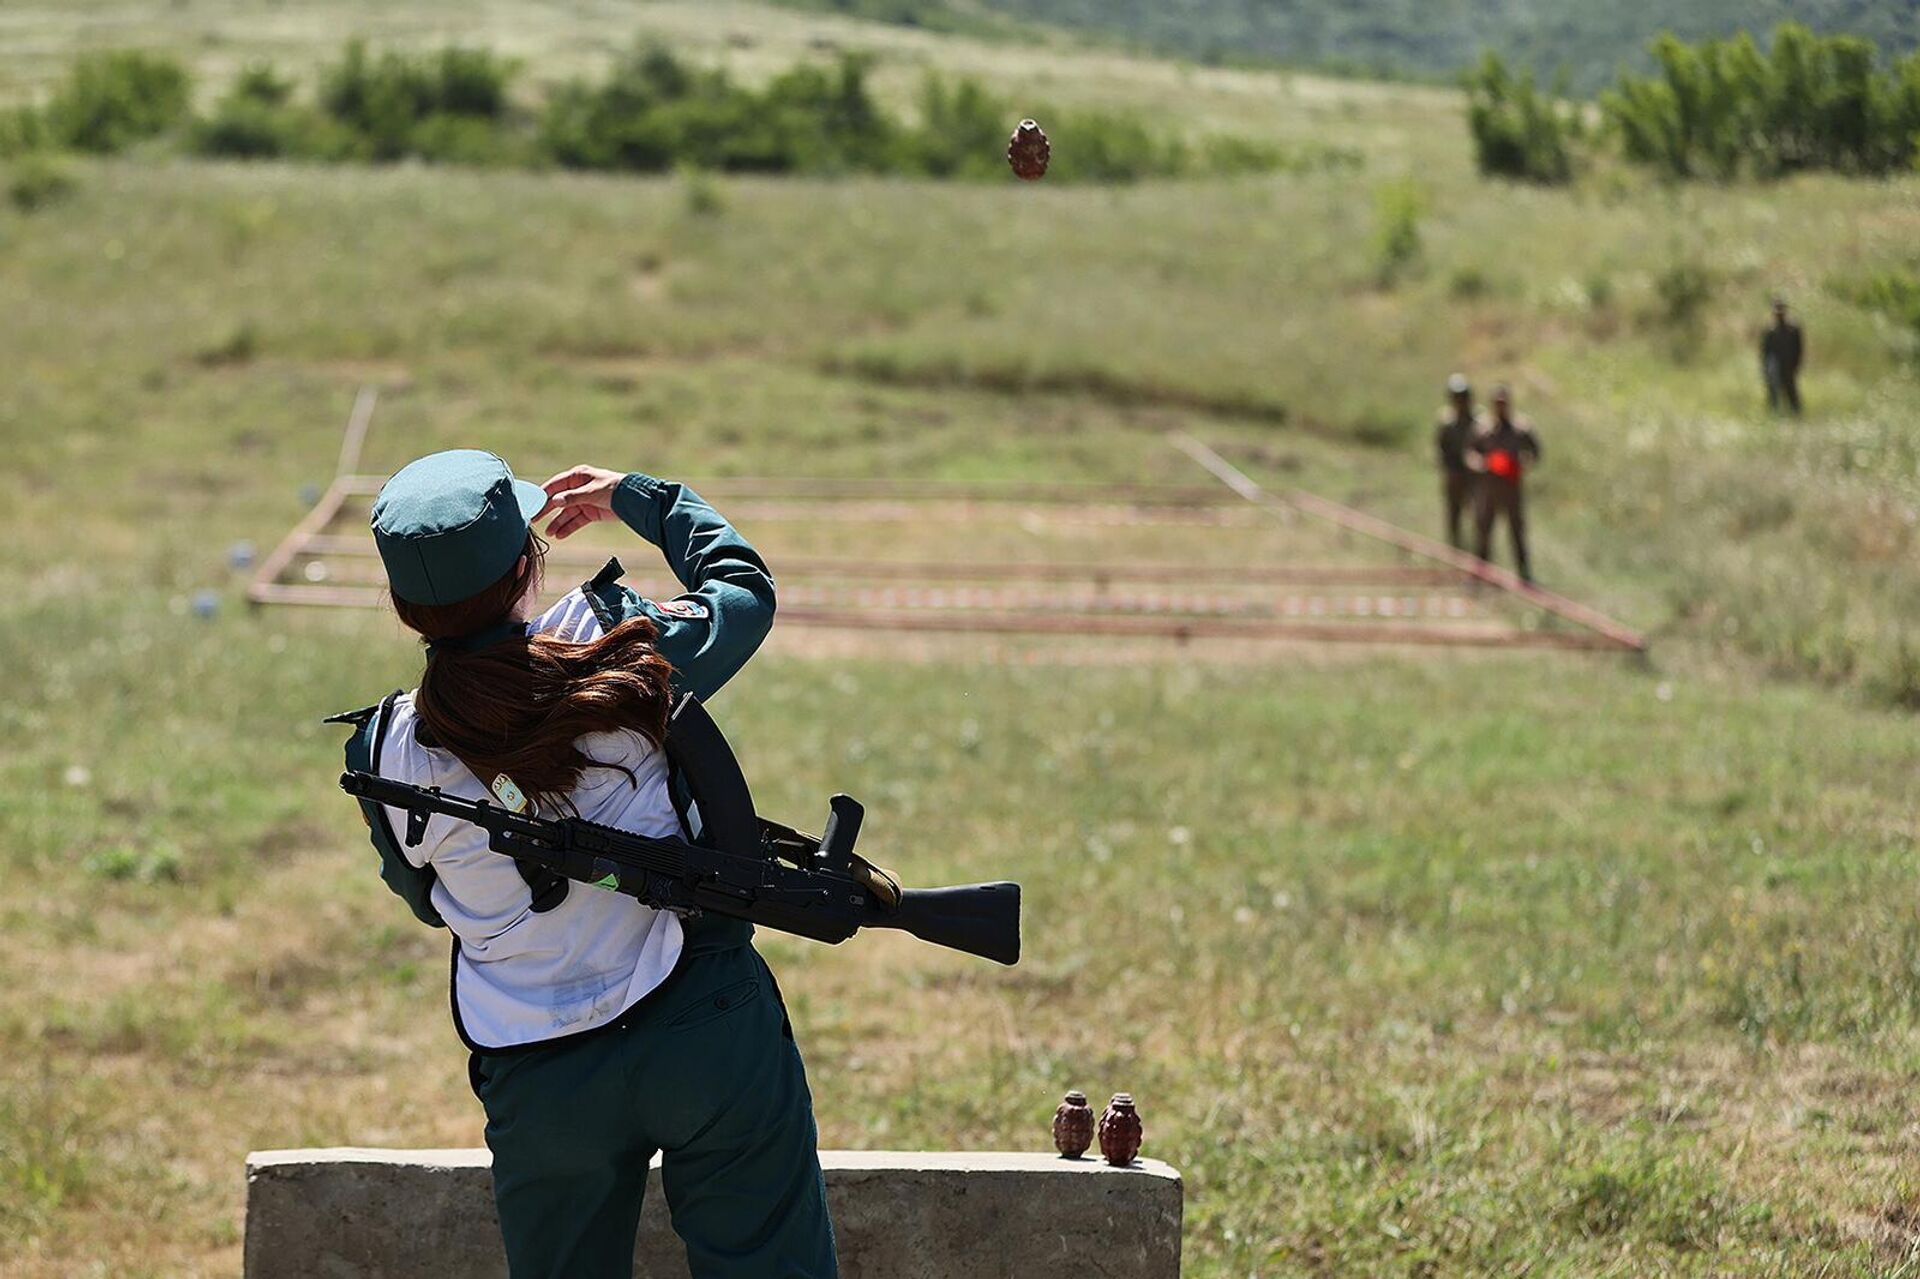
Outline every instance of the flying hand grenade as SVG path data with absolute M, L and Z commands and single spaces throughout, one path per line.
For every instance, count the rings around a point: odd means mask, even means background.
M 1046 174 L 1050 158 L 1050 145 L 1044 132 L 1035 120 L 1027 119 L 1020 122 L 1011 136 L 1007 151 L 1008 162 L 1015 175 L 1022 180 L 1037 180 Z

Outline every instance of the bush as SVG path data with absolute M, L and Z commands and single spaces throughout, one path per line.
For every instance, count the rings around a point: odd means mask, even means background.
M 1484 269 L 1476 265 L 1468 265 L 1456 269 L 1448 279 L 1447 290 L 1450 296 L 1464 300 L 1479 299 L 1493 292 L 1493 282 Z
M 182 860 L 179 850 L 171 845 L 162 843 L 145 849 L 123 844 L 100 849 L 85 859 L 84 868 L 88 873 L 103 879 L 151 884 L 161 882 L 178 882 L 182 877 Z
M 726 201 L 720 180 L 711 173 L 688 166 L 681 166 L 683 208 L 689 216 L 700 219 L 717 217 L 725 211 Z
M 1712 274 L 1708 267 L 1694 259 L 1684 258 L 1673 262 L 1657 276 L 1654 282 L 1655 295 L 1659 303 L 1661 319 L 1670 326 L 1685 327 L 1696 324 L 1703 315 L 1712 298 L 1714 283 Z
M 293 83 L 267 64 L 248 67 L 212 110 L 185 133 L 188 150 L 210 156 L 388 162 L 411 159 L 489 166 L 556 164 L 569 168 L 660 173 L 683 167 L 712 172 L 835 174 L 863 172 L 1006 181 L 1003 152 L 1018 114 L 973 81 L 925 80 L 918 121 L 889 117 L 870 91 L 870 59 L 848 54 L 825 66 L 803 62 L 756 89 L 737 84 L 725 71 L 696 68 L 662 47 L 639 47 L 618 61 L 602 81 L 579 79 L 554 87 L 537 117 L 513 109 L 510 91 L 517 64 L 484 50 L 449 48 L 430 55 L 372 52 L 357 39 L 322 74 L 311 102 L 297 102 Z M 20 154 L 48 144 L 113 151 L 185 118 L 187 81 L 177 65 L 133 52 L 83 59 L 47 112 L 0 113 L 0 155 Z M 1087 111 L 1066 116 L 1041 112 L 1062 139 L 1051 173 L 1056 181 L 1114 182 L 1192 174 L 1237 174 L 1352 164 L 1353 155 L 1330 148 L 1293 153 L 1250 139 L 1214 136 L 1192 145 L 1131 115 Z
M 315 114 L 294 108 L 272 106 L 247 98 L 230 98 L 222 101 L 210 118 L 196 122 L 190 138 L 191 149 L 202 155 L 249 159 L 312 155 L 315 150 L 312 140 L 319 122 Z
M 1590 307 L 1596 310 L 1603 310 L 1611 306 L 1615 297 L 1615 286 L 1611 273 L 1603 268 L 1592 271 L 1587 277 L 1583 285 Z
M 33 212 L 66 198 L 75 189 L 76 183 L 65 167 L 47 155 L 35 152 L 22 155 L 13 162 L 7 178 L 7 194 L 9 202 L 21 212 Z
M 554 161 L 571 168 L 662 172 L 672 167 L 685 138 L 676 136 L 676 130 L 685 128 L 692 113 L 686 104 L 705 101 L 701 114 L 716 115 L 719 103 L 735 92 L 723 73 L 697 74 L 664 48 L 650 47 L 634 51 L 616 64 L 605 81 L 597 86 L 580 79 L 562 86 L 552 94 L 541 120 L 541 146 Z M 676 109 L 681 119 L 665 118 Z
M 1422 254 L 1420 223 L 1425 211 L 1425 194 L 1418 184 L 1409 179 L 1385 184 L 1375 192 L 1375 257 L 1378 280 L 1382 286 L 1390 286 L 1418 264 Z
M 1496 53 L 1489 51 L 1464 81 L 1469 100 L 1469 122 L 1478 168 L 1482 173 L 1546 184 L 1565 184 L 1574 176 L 1573 143 L 1581 136 L 1578 108 L 1537 90 L 1531 72 L 1515 78 Z
M 244 68 L 229 93 L 231 99 L 257 102 L 269 106 L 284 106 L 291 102 L 294 88 L 293 83 L 279 74 L 270 63 L 256 63 Z
M 1691 257 L 1682 257 L 1673 262 L 1654 278 L 1654 291 L 1657 304 L 1656 320 L 1666 327 L 1672 344 L 1671 353 L 1675 360 L 1685 362 L 1697 353 L 1704 334 L 1704 321 L 1716 288 L 1716 277 L 1707 265 Z
M 868 89 L 869 60 L 849 54 L 830 67 L 798 66 L 757 91 L 736 84 L 724 72 L 693 69 L 662 48 L 643 48 L 626 57 L 601 84 L 577 80 L 555 90 L 541 119 L 540 146 L 549 157 L 565 167 L 662 173 L 684 163 L 715 172 L 902 172 L 942 178 L 1005 180 L 1005 143 L 1018 114 L 975 82 L 930 75 L 921 86 L 919 119 L 910 123 L 888 119 Z M 1287 154 L 1253 141 L 1215 138 L 1196 150 L 1129 115 L 1092 112 L 1065 115 L 1042 111 L 1057 139 L 1050 176 L 1055 181 L 1117 182 L 1190 173 L 1244 173 L 1285 167 Z
M 1837 281 L 1830 287 L 1834 293 L 1857 306 L 1885 315 L 1920 339 L 1920 275 L 1906 270 L 1893 269 L 1858 278 Z
M 386 162 L 405 158 L 456 159 L 472 163 L 488 163 L 499 149 L 508 115 L 508 89 L 516 64 L 484 50 L 446 49 L 436 55 L 419 57 L 391 52 L 372 58 L 362 41 L 348 44 L 340 63 L 323 72 L 319 94 L 319 111 L 341 132 L 353 157 Z
M 195 361 L 205 367 L 221 367 L 248 363 L 257 357 L 260 347 L 259 328 L 250 320 L 243 320 L 229 328 L 224 335 L 195 354 Z
M 247 68 L 208 118 L 196 122 L 191 135 L 191 148 L 201 154 L 245 159 L 287 157 L 319 157 L 342 150 L 346 144 L 317 111 L 292 103 L 293 86 L 268 65 Z
M 1601 100 L 1602 111 L 1626 158 L 1675 178 L 1729 179 L 1744 173 L 1765 178 L 1813 168 L 1860 174 L 1882 174 L 1912 166 L 1920 147 L 1920 54 L 1910 55 L 1883 73 L 1876 69 L 1877 51 L 1870 41 L 1850 35 L 1821 36 L 1796 23 L 1777 27 L 1770 52 L 1763 54 L 1748 34 L 1690 45 L 1668 33 L 1651 45 L 1658 70 L 1654 76 L 1625 75 Z
M 176 61 L 134 51 L 120 51 L 80 57 L 48 105 L 45 115 L 46 131 L 52 141 L 74 149 L 102 153 L 118 152 L 134 142 L 165 132 L 184 118 L 188 107 L 189 85 L 187 74 Z
M 0 110 L 0 158 L 19 156 L 43 149 L 52 144 L 42 114 L 29 107 L 18 107 L 10 110 Z
M 802 65 L 782 74 L 759 93 L 735 84 L 724 71 L 695 71 L 665 49 L 649 46 L 630 55 L 598 86 L 576 81 L 553 95 L 542 123 L 543 146 L 556 162 L 569 167 L 661 172 L 683 164 L 714 171 L 823 173 L 886 170 L 897 156 L 892 127 L 867 88 L 868 59 L 846 54 L 830 69 Z
M 1169 177 L 1198 172 L 1187 147 L 1176 137 L 1157 137 L 1142 120 L 1128 115 L 1088 112 L 1058 118 L 1048 178 L 1061 181 L 1125 182 L 1154 177 Z
M 942 76 L 930 73 L 921 86 L 919 127 L 906 131 L 900 142 L 899 168 L 938 178 L 992 179 L 1002 171 L 1008 127 L 1006 105 L 995 99 L 977 82 L 966 78 L 952 85 Z

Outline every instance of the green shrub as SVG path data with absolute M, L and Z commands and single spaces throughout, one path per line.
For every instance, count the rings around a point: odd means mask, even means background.
M 1821 36 L 1798 24 L 1784 23 L 1775 30 L 1770 51 L 1763 54 L 1748 34 L 1690 45 L 1667 33 L 1650 47 L 1659 70 L 1652 76 L 1625 75 L 1601 100 L 1602 111 L 1626 158 L 1674 178 L 1729 179 L 1744 173 L 1765 178 L 1811 168 L 1876 175 L 1910 167 L 1920 150 L 1920 56 L 1912 54 L 1882 72 L 1877 67 L 1877 51 L 1871 41 L 1848 35 Z
M 868 89 L 868 59 L 845 55 L 832 67 L 799 66 L 779 76 L 759 93 L 737 84 L 724 72 L 693 70 L 664 48 L 648 47 L 627 56 L 599 86 L 577 81 L 554 93 L 542 124 L 542 145 L 555 161 L 567 167 L 659 172 L 684 164 L 721 172 L 832 172 L 885 170 L 897 156 L 892 127 Z
M 1115 113 L 1088 112 L 1056 117 L 1059 126 L 1053 140 L 1049 179 L 1063 181 L 1125 182 L 1154 177 L 1172 177 L 1199 172 L 1186 145 L 1177 137 L 1156 135 L 1139 117 Z
M 1590 307 L 1596 310 L 1602 310 L 1611 306 L 1615 299 L 1616 290 L 1613 278 L 1610 272 L 1603 268 L 1598 268 L 1589 273 L 1583 285 Z
M 1831 291 L 1845 300 L 1863 308 L 1883 314 L 1920 339 L 1920 275 L 1911 270 L 1892 269 L 1861 277 L 1836 281 L 1830 287 Z
M 508 88 L 518 65 L 485 50 L 450 47 L 441 51 L 435 60 L 435 113 L 446 115 L 500 120 L 508 114 Z
M 316 110 L 293 103 L 293 85 L 268 65 L 259 65 L 246 69 L 209 117 L 196 122 L 190 136 L 191 149 L 201 154 L 246 159 L 284 157 L 320 158 L 339 151 L 346 145 L 339 133 Z
M 1420 222 L 1425 212 L 1426 198 L 1421 186 L 1410 180 L 1400 180 L 1383 185 L 1375 191 L 1375 222 L 1374 255 L 1378 280 L 1382 286 L 1392 286 L 1420 262 L 1423 249 Z
M 245 364 L 251 362 L 259 354 L 260 338 L 258 327 L 250 320 L 242 320 L 231 327 L 220 339 L 196 352 L 195 359 L 197 363 L 210 368 Z
M 184 132 L 188 150 L 208 156 L 386 162 L 413 159 L 498 167 L 552 164 L 579 169 L 663 173 L 683 166 L 710 172 L 834 174 L 864 172 L 1005 181 L 1005 141 L 1019 115 L 972 80 L 926 79 L 917 121 L 890 117 L 870 90 L 870 58 L 845 54 L 830 64 L 800 63 L 758 89 L 736 83 L 725 70 L 697 68 L 663 47 L 637 47 L 599 80 L 577 79 L 552 88 L 538 114 L 514 110 L 510 92 L 517 64 L 485 50 L 447 48 L 433 54 L 376 53 L 356 39 L 321 74 L 311 102 L 298 101 L 293 83 L 268 64 L 248 67 L 209 113 Z M 47 111 L 0 114 L 0 155 L 17 154 L 50 144 L 109 151 L 162 131 L 186 116 L 187 80 L 178 65 L 134 52 L 82 59 Z M 1254 140 L 1224 135 L 1191 144 L 1130 114 L 1041 112 L 1064 142 L 1055 153 L 1053 180 L 1109 182 L 1198 174 L 1227 175 L 1349 165 L 1356 156 L 1333 148 L 1291 152 Z
M 725 211 L 726 204 L 725 195 L 720 180 L 712 173 L 689 166 L 681 166 L 683 208 L 689 216 L 702 219 L 716 217 Z
M 19 156 L 46 148 L 52 143 L 43 115 L 29 107 L 19 107 L 9 110 L 0 110 L 0 158 Z
M 1565 184 L 1574 176 L 1573 145 L 1580 135 L 1578 108 L 1537 90 L 1531 72 L 1515 77 L 1496 54 L 1489 50 L 1465 81 L 1469 102 L 1468 116 L 1478 168 L 1482 173 L 1546 184 Z
M 1006 105 L 992 97 L 977 81 L 964 78 L 953 84 L 939 74 L 929 73 L 921 87 L 918 127 L 905 131 L 898 144 L 900 169 L 939 178 L 987 179 L 1000 176 L 1008 130 Z
M 256 63 L 244 68 L 230 90 L 229 97 L 233 99 L 251 101 L 270 106 L 282 106 L 291 102 L 294 89 L 292 81 L 281 76 L 270 63 Z
M 1655 277 L 1654 286 L 1661 319 L 1670 326 L 1691 326 L 1701 319 L 1713 295 L 1714 279 L 1709 267 L 1695 259 L 1683 258 L 1672 263 Z
M 706 114 L 713 114 L 713 102 L 733 92 L 723 72 L 701 76 L 664 48 L 648 47 L 634 51 L 616 64 L 605 81 L 597 85 L 579 79 L 559 87 L 550 97 L 541 121 L 541 146 L 554 161 L 569 168 L 662 172 L 672 167 L 677 157 L 676 125 L 683 125 L 688 112 L 681 109 L 681 121 L 663 118 L 671 110 L 700 99 L 707 99 Z
M 317 151 L 314 141 L 320 122 L 314 113 L 294 107 L 277 107 L 247 98 L 230 98 L 222 101 L 210 117 L 196 122 L 189 143 L 198 154 L 245 159 L 311 156 Z
M 1468 265 L 1456 269 L 1448 279 L 1447 290 L 1450 296 L 1464 300 L 1476 299 L 1489 295 L 1493 290 L 1492 281 L 1484 269 L 1476 265 Z
M 6 190 L 9 202 L 22 212 L 32 212 L 62 200 L 72 193 L 76 184 L 67 168 L 43 153 L 34 152 L 22 155 L 13 161 L 8 173 Z
M 1005 180 L 1005 143 L 1018 114 L 975 82 L 930 75 L 922 85 L 918 118 L 910 123 L 889 119 L 869 91 L 869 60 L 850 55 L 827 67 L 803 65 L 783 74 L 758 91 L 736 84 L 725 72 L 694 69 L 665 49 L 639 48 L 618 63 L 603 82 L 574 81 L 555 89 L 541 118 L 540 147 L 555 163 L 572 168 L 664 172 L 684 163 L 715 172 L 902 172 L 942 178 Z M 1050 176 L 1055 181 L 1119 182 L 1192 173 L 1245 173 L 1286 167 L 1287 153 L 1252 141 L 1216 138 L 1195 149 L 1128 114 L 1043 112 L 1056 139 Z
M 1674 360 L 1683 362 L 1692 358 L 1698 351 L 1704 336 L 1704 322 L 1717 286 L 1717 277 L 1708 265 L 1692 257 L 1680 257 L 1657 274 L 1654 280 L 1655 309 L 1654 320 L 1666 330 Z
M 122 844 L 101 849 L 88 857 L 84 865 L 87 872 L 103 879 L 144 883 L 177 882 L 181 877 L 181 859 L 179 851 L 171 845 L 162 843 L 144 849 Z
M 58 144 L 80 150 L 103 153 L 117 152 L 137 141 L 162 133 L 184 119 L 188 106 L 189 84 L 186 72 L 176 61 L 136 51 L 119 51 L 80 57 L 47 106 L 45 116 L 48 135 Z
M 350 157 L 386 162 L 411 157 L 488 163 L 501 151 L 508 114 L 508 89 L 517 65 L 488 51 L 449 48 L 429 57 L 389 52 L 373 58 L 362 41 L 348 44 L 341 61 L 323 72 L 318 100 L 321 113 L 340 130 Z

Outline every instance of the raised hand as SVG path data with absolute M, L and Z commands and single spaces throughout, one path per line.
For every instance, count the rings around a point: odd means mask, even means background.
M 548 503 L 537 518 L 553 517 L 547 528 L 547 535 L 554 540 L 563 539 L 592 523 L 615 518 L 612 502 L 614 492 L 624 477 L 623 473 L 580 464 L 556 475 L 542 485 L 548 496 Z

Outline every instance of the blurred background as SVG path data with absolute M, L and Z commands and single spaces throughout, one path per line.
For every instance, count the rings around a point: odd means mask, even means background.
M 863 847 L 919 884 L 1011 877 L 1026 883 L 1028 956 L 1010 972 L 881 935 L 835 949 L 771 940 L 830 1147 L 1041 1149 L 1061 1091 L 1134 1092 L 1151 1154 L 1186 1174 L 1189 1275 L 1916 1274 L 1920 1259 L 1912 1087 L 1920 1070 L 1920 918 L 1914 896 L 1920 421 L 1920 12 L 1911 3 L 1481 4 L 856 0 L 373 4 L 358 0 L 22 0 L 0 7 L 0 423 L 12 499 L 0 586 L 0 973 L 0 1275 L 237 1275 L 245 1151 L 304 1145 L 477 1146 L 482 1122 L 444 1006 L 445 944 L 382 887 L 323 718 L 415 681 L 420 653 L 381 608 L 248 603 L 260 584 L 365 591 L 364 523 L 335 485 L 452 445 L 491 448 L 535 480 L 579 462 L 690 479 L 769 554 L 787 619 L 716 706 L 770 817 L 814 827 L 836 789 L 868 803 Z M 1312 494 L 1428 538 L 1444 538 L 1434 425 L 1456 370 L 1481 406 L 1503 382 L 1544 446 L 1526 501 L 1539 580 L 1647 637 L 1646 653 L 1558 651 L 1580 625 L 1287 500 Z M 1764 355 L 1776 297 L 1801 333 L 1800 412 L 1770 407 Z M 1020 183 L 1004 153 L 1022 117 L 1051 137 L 1049 175 Z M 1197 438 L 1274 496 L 1250 504 L 1168 442 Z M 651 551 L 603 527 L 588 548 L 658 582 Z M 301 523 L 330 542 L 273 555 Z

